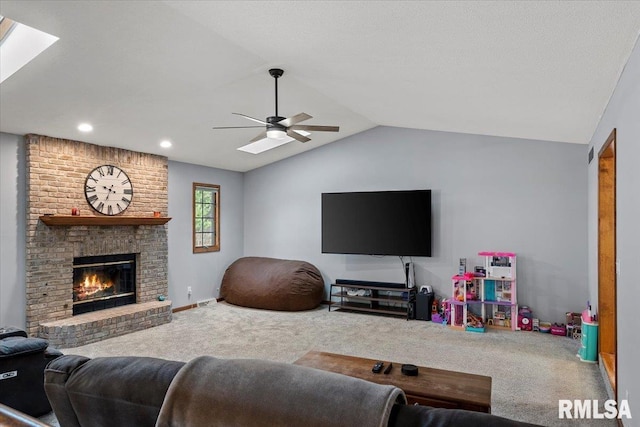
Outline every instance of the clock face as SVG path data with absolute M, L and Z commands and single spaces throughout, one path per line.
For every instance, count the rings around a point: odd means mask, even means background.
M 87 177 L 85 184 L 85 194 L 87 201 L 93 209 L 102 214 L 109 215 L 117 215 L 125 211 L 131 202 L 133 197 L 133 190 L 131 182 L 126 173 L 121 169 L 112 165 L 101 165 L 92 170 Z

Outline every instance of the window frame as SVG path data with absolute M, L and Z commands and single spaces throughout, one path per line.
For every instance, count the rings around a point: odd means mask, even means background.
M 220 251 L 220 185 L 193 182 L 192 189 L 192 239 L 193 253 L 203 253 L 216 252 Z M 198 219 L 196 216 L 196 194 L 198 190 L 203 188 L 213 192 L 214 196 L 214 208 L 212 211 L 212 219 L 214 222 L 214 237 L 213 245 L 208 246 L 202 245 L 197 247 L 196 240 L 197 231 L 196 228 L 196 220 Z M 207 217 L 199 217 L 202 218 L 209 218 Z

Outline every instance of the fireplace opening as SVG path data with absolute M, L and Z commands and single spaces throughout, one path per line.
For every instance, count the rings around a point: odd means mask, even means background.
M 73 268 L 73 315 L 136 303 L 136 254 L 119 254 L 118 255 L 74 257 Z

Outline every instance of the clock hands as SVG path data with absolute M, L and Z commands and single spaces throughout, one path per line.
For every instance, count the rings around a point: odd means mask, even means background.
M 110 188 L 108 188 L 105 186 L 103 186 L 104 189 L 108 191 L 108 193 L 105 199 L 106 202 L 108 200 L 111 193 L 116 193 L 116 191 L 111 189 L 113 188 L 113 183 Z

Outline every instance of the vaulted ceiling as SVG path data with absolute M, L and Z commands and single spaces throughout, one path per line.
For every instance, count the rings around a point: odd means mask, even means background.
M 1 1 L 0 14 L 59 37 L 59 41 L 0 85 L 0 131 L 18 134 L 35 133 L 165 155 L 174 160 L 238 171 L 247 171 L 320 146 L 379 125 L 425 129 L 584 144 L 588 143 L 640 32 L 640 1 L 548 2 L 282 1 Z M 274 86 L 268 68 L 284 68 L 285 74 L 279 81 L 279 114 L 287 117 L 304 111 L 314 117 L 304 124 L 340 125 L 340 133 L 313 133 L 305 145 L 296 141 L 258 155 L 235 150 L 256 136 L 261 129 L 212 130 L 212 126 L 240 126 L 256 124 L 230 113 L 237 112 L 261 119 L 274 114 Z M 93 123 L 94 131 L 84 135 L 75 128 L 81 122 Z M 167 138 L 174 146 L 164 150 L 158 143 Z

